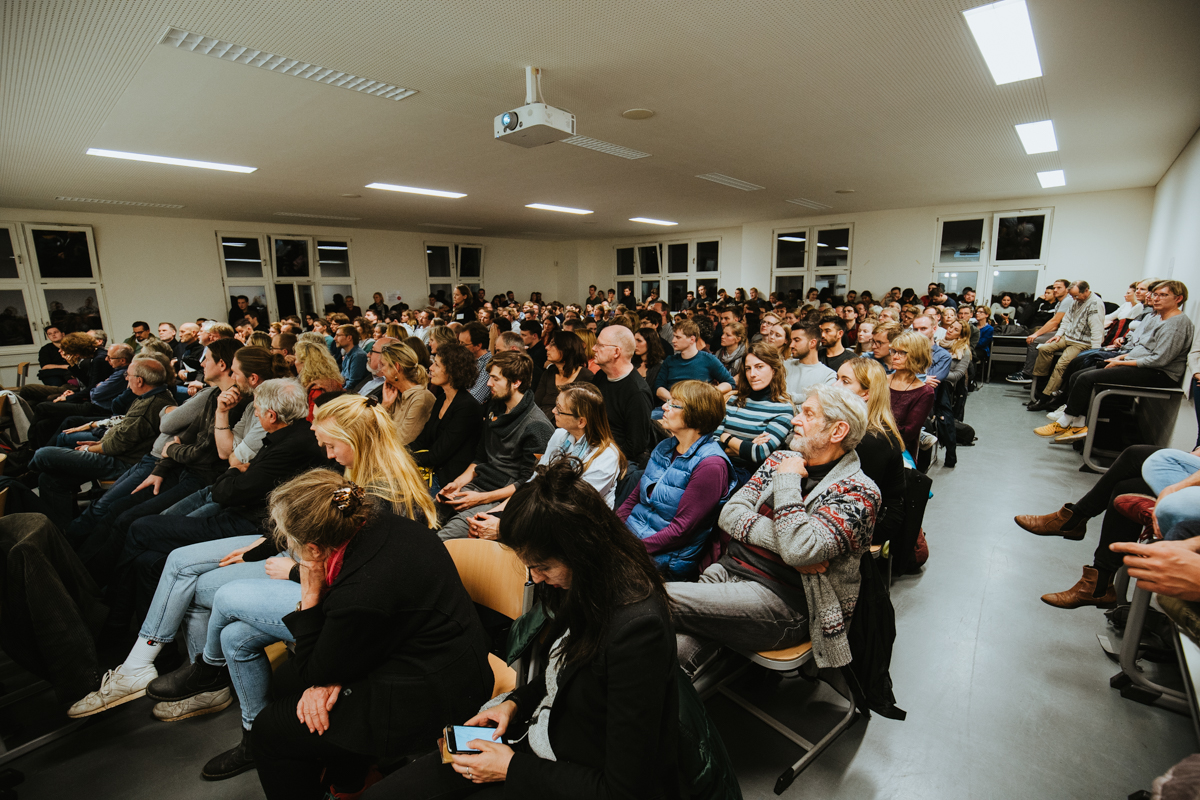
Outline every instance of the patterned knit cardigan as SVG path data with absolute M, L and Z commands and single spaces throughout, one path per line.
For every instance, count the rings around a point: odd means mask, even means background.
M 720 517 L 720 527 L 734 539 L 772 551 L 794 568 L 829 561 L 825 573 L 801 575 L 808 606 L 815 664 L 823 668 L 844 666 L 852 660 L 846 633 L 860 590 L 860 558 L 869 548 L 881 497 L 877 486 L 862 472 L 857 454 L 848 452 L 804 500 L 801 474 L 775 472 L 782 460 L 800 455 L 783 449 L 771 454 L 746 485 L 727 503 Z M 760 513 L 764 505 L 773 509 L 773 519 Z

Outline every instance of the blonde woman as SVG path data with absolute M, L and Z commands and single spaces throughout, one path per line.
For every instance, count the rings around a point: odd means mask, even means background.
M 294 362 L 300 384 L 305 387 L 309 404 L 308 420 L 312 421 L 315 400 L 326 392 L 339 391 L 344 388 L 344 380 L 339 367 L 326 346 L 310 340 L 302 339 L 296 342 Z
M 867 405 L 868 425 L 866 434 L 855 449 L 863 470 L 880 488 L 882 505 L 877 517 L 872 542 L 878 544 L 891 540 L 895 541 L 903 526 L 904 516 L 904 444 L 891 407 L 891 394 L 888 383 L 888 376 L 882 364 L 868 356 L 847 360 L 839 367 L 836 382 L 864 400 Z
M 544 467 L 561 458 L 575 458 L 580 462 L 582 480 L 594 487 L 611 509 L 615 503 L 617 482 L 626 472 L 627 462 L 612 436 L 602 394 L 592 384 L 576 384 L 563 389 L 557 396 L 553 411 L 556 428 L 538 464 Z M 497 539 L 499 532 L 499 512 L 504 511 L 511 497 L 494 506 L 479 510 L 466 520 L 471 538 Z M 456 523 L 453 519 L 447 527 Z
M 910 331 L 901 334 L 891 342 L 889 357 L 894 371 L 889 381 L 891 408 L 907 452 L 915 459 L 918 453 L 920 433 L 933 408 L 936 388 L 923 382 L 918 376 L 928 371 L 932 363 L 931 343 L 924 335 Z
M 390 503 L 395 512 L 433 528 L 437 526 L 436 508 L 413 459 L 399 440 L 391 417 L 379 403 L 361 395 L 345 394 L 324 403 L 317 409 L 313 419 L 313 430 L 318 442 L 326 448 L 328 456 L 344 467 L 347 478 L 364 487 L 367 492 Z
M 385 347 L 381 355 L 381 374 L 385 380 L 382 390 L 383 406 L 390 414 L 394 422 L 400 443 L 407 446 L 420 434 L 429 418 L 435 402 L 435 396 L 427 389 L 428 375 L 424 367 L 420 365 L 417 355 L 411 347 L 402 343 L 393 343 Z

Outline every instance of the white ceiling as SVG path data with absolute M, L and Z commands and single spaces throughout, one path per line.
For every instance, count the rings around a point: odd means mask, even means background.
M 78 210 L 277 223 L 306 221 L 274 212 L 357 217 L 358 221 L 312 220 L 321 225 L 448 232 L 422 223 L 478 229 L 477 235 L 595 238 L 650 232 L 632 216 L 677 220 L 682 231 L 811 214 L 788 199 L 806 198 L 846 212 L 1038 195 L 1037 171 L 1064 168 L 1069 185 L 1044 195 L 1155 185 L 1200 124 L 1200 4 L 1192 0 L 1028 0 L 1045 77 L 998 87 L 993 83 L 960 12 L 974 0 L 696 0 L 555 2 L 435 0 L 363 2 L 300 0 L 30 0 L 5 0 L 0 35 L 0 207 Z M 628 160 L 560 143 L 528 150 L 492 140 L 492 117 L 523 103 L 525 64 L 543 67 L 545 100 L 575 113 L 580 134 L 650 153 L 650 158 Z M 399 102 L 157 44 L 170 26 L 419 91 Z M 88 146 L 256 166 L 248 175 L 90 157 Z M 1061 152 L 1027 156 L 1012 125 L 1053 118 Z M 375 181 L 466 192 L 461 200 L 411 196 L 362 188 Z M 766 187 L 747 193 L 693 177 L 714 171 Z M 184 205 L 170 209 L 60 202 L 56 196 Z M 591 208 L 594 215 L 577 217 L 525 209 L 532 202 Z M 657 112 L 650 120 L 629 121 L 620 112 L 638 106 Z

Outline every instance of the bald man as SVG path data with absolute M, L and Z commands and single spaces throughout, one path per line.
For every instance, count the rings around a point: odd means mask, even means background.
M 601 331 L 593 351 L 600 370 L 592 380 L 604 397 L 606 411 L 614 439 L 630 463 L 644 463 L 644 456 L 652 444 L 651 423 L 652 393 L 644 378 L 635 370 L 631 362 L 635 344 L 634 334 L 622 325 L 609 325 Z

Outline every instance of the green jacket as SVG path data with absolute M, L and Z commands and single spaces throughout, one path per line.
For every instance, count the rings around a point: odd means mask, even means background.
M 101 440 L 102 453 L 132 465 L 136 463 L 149 453 L 159 433 L 159 418 L 163 408 L 175 405 L 174 397 L 168 387 L 159 387 L 135 400 L 124 417 L 116 424 L 109 428 Z

